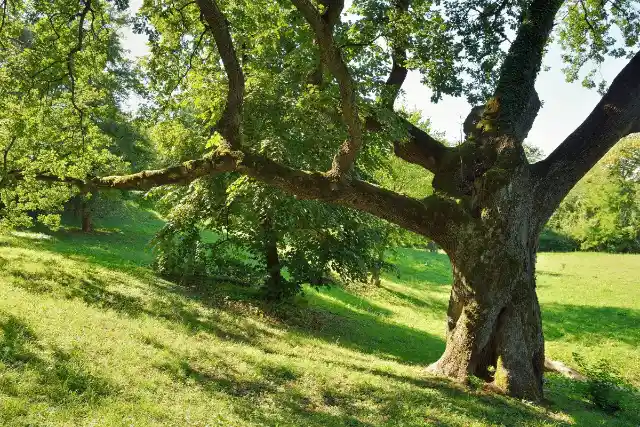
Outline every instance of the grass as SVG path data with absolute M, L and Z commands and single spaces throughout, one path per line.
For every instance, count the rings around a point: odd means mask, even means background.
M 267 308 L 253 298 L 252 292 L 222 285 L 187 288 L 157 278 L 146 267 L 152 258 L 146 244 L 163 222 L 153 213 L 128 204 L 123 212 L 102 220 L 96 233 L 85 235 L 69 229 L 51 234 L 0 235 L 0 423 L 12 426 L 78 425 L 257 426 L 553 426 L 584 425 L 639 426 L 640 404 L 631 401 L 627 410 L 614 417 L 597 411 L 579 397 L 576 383 L 551 375 L 546 384 L 547 403 L 539 406 L 467 388 L 424 374 L 424 366 L 437 359 L 444 347 L 444 331 L 451 270 L 445 255 L 402 249 L 392 256 L 399 272 L 385 276 L 381 288 L 334 288 L 318 292 L 308 288 L 294 306 Z M 590 362 L 606 356 L 634 385 L 640 385 L 640 321 L 640 256 L 593 254 L 542 254 L 539 258 L 539 289 L 549 356 L 571 363 L 571 351 L 578 351 Z

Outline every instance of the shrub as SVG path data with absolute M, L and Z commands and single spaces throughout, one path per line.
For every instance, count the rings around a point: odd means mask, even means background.
M 569 252 L 578 250 L 580 246 L 578 242 L 569 236 L 554 230 L 546 227 L 542 232 L 539 238 L 539 246 L 538 250 L 542 252 Z
M 598 408 L 609 414 L 615 413 L 621 410 L 625 394 L 633 391 L 631 386 L 621 377 L 620 372 L 605 359 L 602 359 L 594 364 L 588 364 L 581 355 L 573 352 L 573 358 L 580 368 L 586 377 L 586 386 L 583 392 L 585 397 Z

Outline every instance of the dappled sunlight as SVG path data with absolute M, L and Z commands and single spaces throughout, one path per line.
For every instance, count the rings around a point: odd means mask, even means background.
M 392 272 L 384 277 L 380 287 L 306 289 L 293 305 L 268 306 L 256 299 L 255 291 L 212 282 L 179 285 L 159 278 L 141 264 L 127 264 L 127 259 L 113 269 L 110 263 L 92 258 L 102 251 L 106 235 L 85 236 L 103 243 L 74 253 L 72 240 L 62 235 L 45 244 L 30 247 L 22 237 L 3 237 L 12 244 L 0 246 L 0 322 L 2 326 L 0 408 L 7 419 L 28 423 L 54 410 L 60 423 L 77 424 L 88 417 L 101 420 L 102 425 L 119 425 L 123 418 L 140 425 L 190 425 L 217 420 L 225 425 L 346 426 L 439 425 L 443 426 L 508 425 L 517 419 L 520 425 L 554 426 L 585 425 L 598 418 L 565 388 L 573 386 L 551 375 L 546 390 L 553 402 L 545 406 L 534 406 L 430 376 L 423 369 L 444 351 L 444 330 L 451 272 L 445 255 L 415 250 L 400 250 L 408 259 L 396 258 L 400 280 Z M 638 312 L 617 308 L 575 306 L 555 302 L 543 287 L 543 315 L 551 353 L 567 361 L 566 349 L 593 344 L 613 347 L 629 352 L 638 347 L 633 331 Z M 111 254 L 124 253 L 130 243 L 119 243 Z M 544 274 L 540 283 L 562 277 Z
M 33 232 L 17 231 L 12 231 L 10 234 L 15 237 L 34 240 L 48 240 L 52 238 L 52 236 L 48 234 L 42 233 Z

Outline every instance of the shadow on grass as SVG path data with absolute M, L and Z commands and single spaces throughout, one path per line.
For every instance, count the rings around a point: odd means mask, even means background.
M 116 272 L 105 272 L 90 268 L 87 264 L 75 262 L 61 264 L 51 259 L 38 259 L 24 253 L 12 253 L 6 256 L 0 252 L 0 265 L 4 265 L 0 277 L 7 283 L 32 293 L 45 294 L 64 299 L 82 301 L 86 304 L 104 310 L 112 310 L 132 318 L 146 315 L 167 321 L 170 327 L 177 327 L 190 334 L 205 332 L 224 339 L 253 344 L 269 332 L 265 330 L 258 330 L 254 324 L 244 323 L 241 328 L 221 319 L 221 312 L 208 309 L 212 307 L 224 307 L 229 310 L 225 305 L 231 292 L 225 292 L 229 287 L 221 286 L 217 289 L 201 287 L 184 287 L 150 276 L 144 280 L 129 274 Z
M 410 294 L 393 289 L 388 286 L 381 285 L 382 288 L 396 300 L 399 300 L 401 304 L 410 307 L 418 307 L 432 311 L 445 313 L 448 307 L 447 303 L 441 300 L 432 298 L 426 299 L 419 298 Z
M 58 405 L 77 406 L 80 411 L 85 410 L 87 405 L 99 404 L 100 400 L 118 391 L 110 382 L 87 371 L 82 360 L 76 356 L 74 352 L 67 352 L 55 347 L 46 349 L 29 327 L 19 319 L 13 316 L 0 313 L 0 377 L 0 391 L 6 401 L 13 399 L 16 404 L 23 406 L 22 411 L 12 411 L 18 416 L 27 412 L 31 404 L 46 402 Z M 46 358 L 41 354 L 50 354 Z
M 561 410 L 570 413 L 577 426 L 604 425 L 621 426 L 640 426 L 640 412 L 638 412 L 638 392 L 626 391 L 621 391 L 620 395 L 622 406 L 622 411 L 613 415 L 606 415 L 594 405 L 585 401 L 586 385 L 584 382 L 573 380 L 558 374 L 548 374 L 544 376 L 546 381 L 545 390 L 545 397 L 550 403 L 550 409 Z M 597 423 L 595 415 L 601 416 Z
M 587 341 L 591 344 L 596 344 L 605 339 L 611 339 L 637 346 L 640 342 L 640 310 L 611 307 L 603 307 L 550 303 L 542 304 L 542 314 L 545 336 L 548 340 Z
M 569 423 L 560 422 L 548 416 L 543 408 L 526 405 L 518 401 L 480 392 L 471 392 L 447 380 L 433 377 L 414 378 L 394 373 L 347 364 L 349 370 L 357 370 L 366 375 L 357 381 L 335 384 L 322 380 L 309 389 L 309 382 L 316 379 L 306 377 L 287 364 L 289 359 L 267 362 L 261 359 L 239 359 L 240 370 L 237 365 L 218 361 L 202 366 L 202 362 L 190 359 L 188 355 L 170 351 L 169 360 L 155 367 L 167 374 L 172 380 L 199 387 L 214 399 L 223 394 L 232 399 L 234 412 L 245 420 L 262 425 L 303 426 L 357 426 L 361 427 L 411 425 L 458 426 L 463 425 L 460 421 L 451 419 L 451 415 L 494 425 L 529 425 L 534 423 L 547 422 L 557 426 L 568 426 Z M 270 402 L 269 411 L 264 411 L 260 406 L 260 402 Z M 370 423 L 371 417 L 385 422 Z M 447 407 L 447 415 L 443 415 L 442 407 Z
M 368 307 L 363 301 L 362 305 L 353 301 L 362 298 L 352 295 L 345 299 L 346 292 L 332 290 L 325 292 L 309 292 L 307 295 L 312 305 L 295 311 L 289 310 L 277 313 L 284 322 L 295 327 L 304 334 L 309 334 L 333 344 L 383 358 L 409 364 L 427 364 L 436 360 L 444 350 L 445 342 L 440 338 L 420 330 L 386 320 L 384 315 L 376 314 L 381 311 L 365 311 L 356 307 Z
M 415 425 L 417 418 L 428 424 L 444 426 L 462 425 L 445 417 L 431 415 L 430 408 L 450 407 L 451 411 L 483 422 L 506 425 L 526 425 L 543 422 L 559 425 L 569 424 L 550 418 L 542 409 L 498 396 L 470 393 L 446 381 L 427 377 L 422 379 L 355 365 L 348 367 L 375 377 L 382 377 L 392 386 L 384 387 L 362 383 L 344 390 L 337 384 L 323 388 L 320 396 L 305 394 L 297 384 L 305 380 L 287 364 L 288 358 L 282 357 L 282 362 L 269 364 L 250 360 L 255 373 L 248 376 L 222 361 L 204 366 L 182 354 L 173 353 L 169 360 L 156 367 L 175 380 L 198 385 L 215 399 L 219 392 L 234 398 L 233 410 L 246 420 L 264 425 L 353 426 L 369 427 L 374 425 L 367 421 L 368 412 L 374 407 L 389 421 L 383 425 Z M 52 294 L 66 299 L 80 300 L 88 305 L 134 317 L 144 315 L 160 318 L 190 333 L 204 332 L 259 348 L 268 332 L 244 322 L 230 321 L 222 315 L 230 314 L 242 319 L 226 301 L 230 288 L 201 286 L 183 287 L 145 275 L 147 294 L 129 294 L 122 290 L 132 284 L 125 279 L 126 274 L 116 273 L 103 277 L 87 264 L 77 269 L 66 269 L 53 262 L 47 262 L 31 271 L 21 264 L 27 261 L 19 257 L 4 261 L 3 274 L 14 278 L 11 283 L 31 292 Z M 313 307 L 277 313 L 285 324 L 295 326 L 295 332 L 316 337 L 332 344 L 408 364 L 425 365 L 437 359 L 445 348 L 443 340 L 426 332 L 388 321 L 390 310 L 340 289 L 325 293 L 311 294 Z M 92 403 L 112 392 L 112 387 L 106 382 L 88 373 L 73 355 L 54 349 L 51 360 L 38 356 L 36 335 L 17 319 L 2 320 L 3 338 L 0 348 L 9 348 L 0 357 L 7 367 L 21 375 L 28 370 L 36 373 L 39 393 L 52 401 L 59 396 L 63 403 L 67 400 Z M 450 282 L 450 271 L 436 266 L 433 271 L 423 271 L 424 260 L 431 257 L 445 261 L 447 256 L 421 252 L 415 255 L 417 266 L 407 267 L 406 271 L 415 270 L 420 277 L 418 281 L 409 280 L 408 287 L 438 285 Z M 570 314 L 567 327 L 564 316 L 568 306 L 546 304 L 543 309 L 546 320 L 553 327 L 563 327 L 563 333 L 577 333 L 588 319 Z M 16 379 L 2 377 L 0 385 L 5 394 L 17 397 Z M 394 289 L 396 298 L 428 308 L 431 303 Z M 258 399 L 269 399 L 279 411 L 261 412 Z M 612 333 L 606 326 L 590 325 L 593 334 Z M 619 321 L 614 330 L 617 335 L 625 328 L 633 329 L 633 324 Z M 250 300 L 255 296 L 242 289 L 233 298 Z M 150 338 L 146 344 L 162 349 L 163 344 Z M 211 307 L 221 307 L 220 312 L 211 311 Z M 637 322 L 637 313 L 631 313 L 633 321 Z M 48 250 L 60 252 L 57 247 L 52 246 Z
M 31 249 L 39 249 L 89 261 L 97 265 L 121 271 L 134 272 L 141 267 L 146 267 L 154 260 L 149 244 L 155 235 L 165 223 L 154 212 L 143 209 L 133 203 L 124 203 L 104 218 L 96 219 L 96 230 L 92 232 L 81 232 L 79 228 L 72 226 L 53 231 L 41 225 L 37 225 L 26 233 L 18 233 L 10 238 L 10 245 Z M 126 221 L 121 220 L 126 217 Z
M 259 425 L 330 426 L 344 426 L 373 427 L 373 424 L 361 421 L 358 416 L 354 416 L 354 407 L 349 408 L 351 413 L 345 411 L 347 402 L 343 400 L 331 399 L 330 391 L 324 392 L 325 401 L 331 401 L 326 406 L 334 406 L 342 414 L 334 414 L 321 410 L 311 397 L 307 396 L 295 387 L 299 374 L 289 367 L 281 364 L 255 363 L 243 369 L 250 371 L 249 375 L 245 372 L 240 372 L 236 366 L 219 361 L 209 366 L 201 366 L 183 355 L 173 352 L 170 358 L 166 363 L 157 366 L 158 369 L 169 375 L 172 380 L 199 387 L 213 398 L 223 394 L 233 399 L 233 411 L 242 418 Z M 272 402 L 271 410 L 266 412 L 259 407 L 259 403 L 266 399 Z

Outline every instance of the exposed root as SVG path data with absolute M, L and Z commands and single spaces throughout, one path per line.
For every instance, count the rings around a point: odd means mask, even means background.
M 566 377 L 572 379 L 581 381 L 585 381 L 586 377 L 581 373 L 566 365 L 560 361 L 556 361 L 546 358 L 545 357 L 544 367 L 546 372 L 555 372 L 561 374 Z

